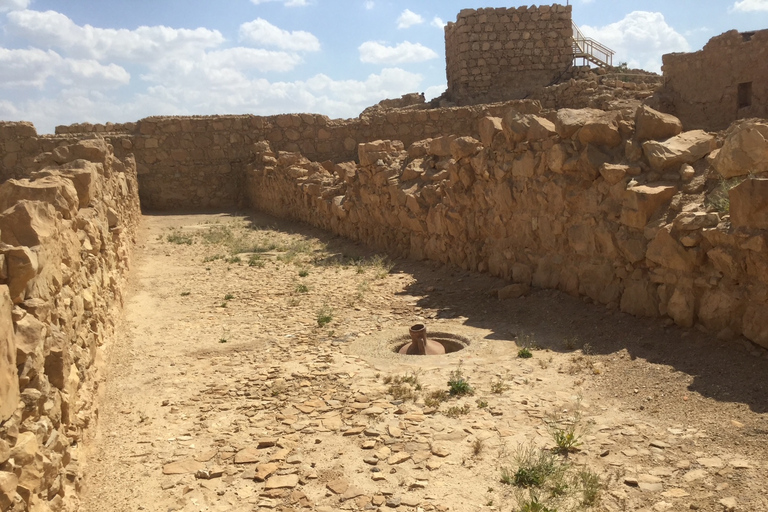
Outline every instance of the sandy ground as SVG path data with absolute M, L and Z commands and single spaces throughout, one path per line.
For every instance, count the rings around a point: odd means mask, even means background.
M 500 301 L 491 293 L 508 282 L 426 262 L 388 261 L 351 242 L 263 215 L 144 215 L 121 336 L 108 347 L 99 421 L 88 443 L 83 510 L 88 511 L 489 510 L 554 510 L 531 505 L 532 499 L 555 500 L 558 510 L 768 511 L 768 423 L 767 360 L 763 352 L 739 341 L 719 342 L 695 329 L 687 330 L 655 320 L 639 319 L 553 291 L 535 290 L 525 297 Z M 445 356 L 409 357 L 394 354 L 389 347 L 415 323 L 470 341 L 466 349 Z M 519 472 L 526 452 L 551 461 L 562 474 L 560 489 L 522 487 Z M 451 378 L 468 383 L 473 394 L 439 396 Z M 573 433 L 574 450 L 558 455 L 553 434 Z M 518 358 L 521 347 L 530 347 L 532 358 Z

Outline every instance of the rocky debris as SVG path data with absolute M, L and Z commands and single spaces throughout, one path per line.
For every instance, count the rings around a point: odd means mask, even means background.
M 737 228 L 758 229 L 763 230 L 768 229 L 768 178 L 763 178 L 759 179 L 747 179 L 729 191 L 730 212 L 732 225 Z

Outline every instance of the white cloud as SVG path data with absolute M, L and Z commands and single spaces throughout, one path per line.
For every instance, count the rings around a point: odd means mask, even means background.
M 163 26 L 142 26 L 134 30 L 97 28 L 89 25 L 79 26 L 63 14 L 52 11 L 42 12 L 26 10 L 8 13 L 7 30 L 14 34 L 32 40 L 37 47 L 52 47 L 74 57 L 101 60 L 120 59 L 145 63 L 165 58 L 175 58 L 185 55 L 192 55 L 206 49 L 218 47 L 226 40 L 219 31 L 202 28 L 194 29 L 175 29 Z
M 434 17 L 431 23 L 432 26 L 442 29 L 446 26 L 446 23 L 439 17 Z
M 423 17 L 413 12 L 406 8 L 401 14 L 397 21 L 397 25 L 400 30 L 406 28 L 423 23 L 424 21 Z
M 250 0 L 253 4 L 257 5 L 272 1 L 282 1 L 286 7 L 296 7 L 309 5 L 307 0 Z
M 30 0 L 0 0 L 0 13 L 9 11 L 22 10 L 26 9 L 30 5 Z
M 736 11 L 748 12 L 763 11 L 768 11 L 768 0 L 741 0 L 735 2 L 732 9 Z
M 297 31 L 289 32 L 278 27 L 261 18 L 255 20 L 241 25 L 239 32 L 240 39 L 246 41 L 263 45 L 274 46 L 285 50 L 296 51 L 305 51 L 312 52 L 320 50 L 320 43 L 317 37 L 310 33 L 305 31 Z
M 41 94 L 39 98 L 13 102 L 0 99 L 0 119 L 32 121 L 40 133 L 51 133 L 55 125 L 79 122 L 101 123 L 134 121 L 151 115 L 188 115 L 243 114 L 270 115 L 289 112 L 318 112 L 334 117 L 348 118 L 357 116 L 362 110 L 386 98 L 397 98 L 406 93 L 420 90 L 423 76 L 397 68 L 385 68 L 378 74 L 372 74 L 363 80 L 335 80 L 321 73 L 305 81 L 273 82 L 260 78 L 250 79 L 241 74 L 219 82 L 213 89 L 209 83 L 192 83 L 180 77 L 177 81 L 158 84 L 127 101 L 117 102 L 111 96 L 85 88 L 58 89 L 55 94 Z
M 102 65 L 94 60 L 72 59 L 63 57 L 51 50 L 45 51 L 38 49 L 8 49 L 0 48 L 0 88 L 31 88 L 42 89 L 51 81 L 56 82 L 60 85 L 69 86 L 78 84 L 96 89 L 103 88 L 111 88 L 128 84 L 130 80 L 130 75 L 125 69 L 115 64 Z
M 375 6 L 375 2 L 372 0 L 366 0 L 365 5 L 365 9 L 370 10 L 372 10 Z
M 620 21 L 601 27 L 581 26 L 582 31 L 586 36 L 597 40 L 615 51 L 614 64 L 621 62 L 627 62 L 630 67 L 641 68 L 650 71 L 659 72 L 661 67 L 661 58 L 663 54 L 690 50 L 690 46 L 684 36 L 666 23 L 663 14 L 657 12 L 635 11 L 628 14 Z
M 441 85 L 428 87 L 425 92 L 425 98 L 427 102 L 443 94 L 447 89 L 447 84 L 443 84 Z
M 366 41 L 358 48 L 361 62 L 381 64 L 396 64 L 422 62 L 436 58 L 438 58 L 438 54 L 431 49 L 418 43 L 411 43 L 406 41 L 395 46 L 387 46 L 378 42 L 372 41 Z

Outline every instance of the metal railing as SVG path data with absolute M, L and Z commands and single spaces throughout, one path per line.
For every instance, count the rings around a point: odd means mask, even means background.
M 609 67 L 613 65 L 613 57 L 615 52 L 604 45 L 593 39 L 585 37 L 576 24 L 572 22 L 573 32 L 573 46 L 574 62 L 578 59 L 582 59 L 584 65 L 589 62 L 601 67 Z

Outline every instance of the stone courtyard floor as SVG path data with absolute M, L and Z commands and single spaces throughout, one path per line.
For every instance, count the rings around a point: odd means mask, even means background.
M 120 335 L 106 350 L 98 426 L 92 429 L 80 462 L 87 470 L 82 504 L 85 511 L 287 511 L 298 510 L 499 511 L 536 510 L 535 500 L 554 500 L 558 510 L 655 511 L 768 511 L 768 362 L 763 351 L 741 341 L 718 341 L 695 329 L 682 329 L 658 319 L 639 319 L 553 291 L 535 290 L 519 299 L 499 300 L 494 292 L 509 282 L 428 262 L 390 260 L 353 243 L 310 228 L 261 215 L 144 215 Z M 389 349 L 414 323 L 425 323 L 429 332 L 454 333 L 470 341 L 468 348 L 445 356 L 399 356 Z M 522 477 L 546 466 L 553 468 L 539 487 Z M 468 385 L 474 393 L 450 395 L 449 379 L 455 392 Z M 518 357 L 521 348 L 530 348 L 531 358 Z M 556 454 L 558 435 L 561 447 L 574 447 Z

